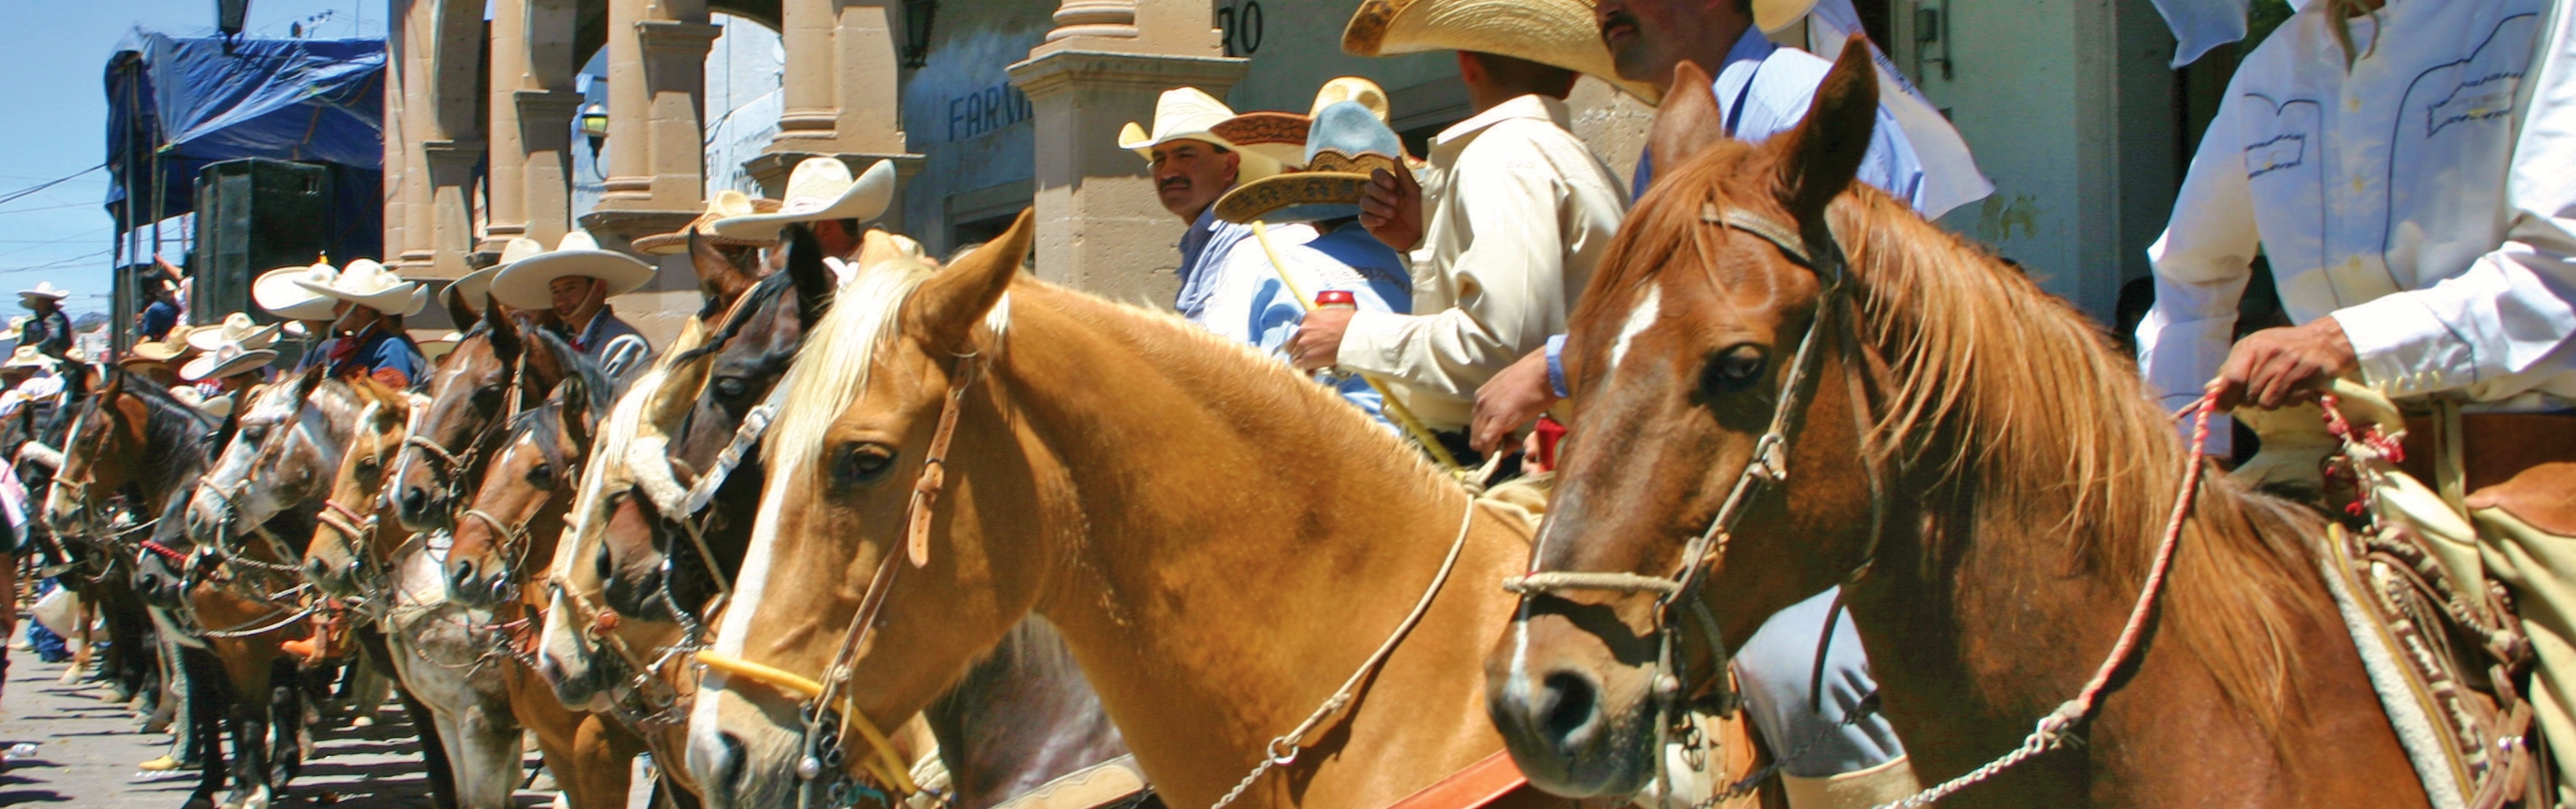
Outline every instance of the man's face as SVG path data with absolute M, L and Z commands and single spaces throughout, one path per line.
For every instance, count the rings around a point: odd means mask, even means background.
M 1670 81 L 1673 70 L 1685 51 L 1685 44 L 1707 36 L 1711 14 L 1728 12 L 1723 0 L 1713 3 L 1708 0 L 1599 0 L 1595 4 L 1595 19 L 1620 78 L 1662 86 Z M 1713 71 L 1716 66 L 1702 66 Z
M 599 280 L 581 276 L 561 276 L 550 281 L 551 308 L 558 316 L 569 321 L 586 306 Z
M 1192 221 L 1236 181 L 1240 156 L 1232 152 L 1220 152 L 1214 145 L 1199 141 L 1178 140 L 1151 149 L 1151 168 L 1159 199 L 1167 210 L 1186 221 Z

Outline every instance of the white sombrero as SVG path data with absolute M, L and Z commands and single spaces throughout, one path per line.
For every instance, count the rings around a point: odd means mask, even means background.
M 791 223 L 852 219 L 867 222 L 881 217 L 891 202 L 897 180 L 895 168 L 891 160 L 879 160 L 853 180 L 845 163 L 838 159 L 817 157 L 798 162 L 789 177 L 777 212 L 731 216 L 713 221 L 707 228 L 715 234 L 734 239 L 775 242 L 784 226 Z
M 219 419 L 224 419 L 229 417 L 234 407 L 234 396 L 224 395 L 208 398 L 193 385 L 181 385 L 168 389 L 172 397 L 202 412 Z
M 784 207 L 780 201 L 765 199 L 755 200 L 740 191 L 725 188 L 708 201 L 706 212 L 677 231 L 640 237 L 630 243 L 636 251 L 648 255 L 671 255 L 687 252 L 689 235 L 694 232 L 704 241 L 717 247 L 732 248 L 772 248 L 779 244 L 773 231 L 772 238 L 760 239 L 736 238 L 718 233 L 712 229 L 714 223 L 733 218 L 777 213 Z
M 58 367 L 58 361 L 31 345 L 20 345 L 15 348 L 5 362 L 0 362 L 0 369 L 20 369 L 49 370 Z
M 497 267 L 499 271 L 490 278 L 491 298 L 512 308 L 541 309 L 551 306 L 550 282 L 560 277 L 579 276 L 599 279 L 608 283 L 607 296 L 614 296 L 637 290 L 650 281 L 655 273 L 654 267 L 630 255 L 602 249 L 586 231 L 577 230 L 566 234 L 555 250 L 538 252 Z M 517 242 L 534 240 L 513 239 L 504 256 L 513 248 L 525 251 Z
M 277 316 L 297 320 L 327 320 L 332 318 L 333 299 L 312 293 L 294 282 L 300 280 L 327 285 L 337 277 L 339 271 L 326 262 L 318 262 L 312 265 L 276 268 L 261 274 L 252 284 L 252 298 L 259 307 Z
M 319 283 L 302 278 L 291 278 L 290 282 L 308 292 L 366 307 L 388 314 L 408 317 L 421 311 L 427 303 L 427 290 L 424 285 L 401 278 L 398 273 L 371 259 L 360 258 L 353 261 L 328 282 Z
M 468 308 L 479 313 L 487 303 L 492 280 L 502 269 L 514 262 L 543 252 L 542 246 L 534 240 L 520 237 L 509 242 L 494 265 L 467 274 L 451 282 L 447 289 L 460 295 Z
M 200 351 L 214 351 L 226 343 L 240 343 L 244 348 L 255 349 L 267 348 L 275 342 L 279 329 L 276 324 L 258 325 L 247 313 L 235 312 L 227 315 L 220 325 L 196 329 L 186 336 L 187 343 Z
M 178 372 L 181 379 L 191 382 L 224 378 L 265 366 L 276 359 L 278 355 L 274 350 L 247 348 L 240 342 L 223 342 L 216 348 L 193 359 L 181 366 Z
M 41 282 L 36 288 L 23 290 L 18 293 L 22 299 L 36 298 L 49 300 L 58 302 L 68 297 L 70 292 L 54 286 L 48 281 Z
M 1125 123 L 1120 135 L 1119 147 L 1133 151 L 1150 161 L 1152 149 L 1177 140 L 1193 140 L 1220 146 L 1241 155 L 1236 182 L 1241 183 L 1277 174 L 1281 170 L 1280 161 L 1269 152 L 1240 147 L 1211 130 L 1234 117 L 1235 113 L 1221 101 L 1194 87 L 1180 87 L 1165 91 L 1158 98 L 1151 134 L 1135 122 Z
M 1386 56 L 1440 50 L 1459 50 L 1498 54 L 1589 74 L 1653 104 L 1661 95 L 1646 83 L 1621 80 L 1600 33 L 1591 0 L 1363 0 L 1343 31 L 1342 50 L 1358 56 Z M 1756 22 L 1767 30 L 1783 27 L 1803 16 L 1817 0 L 1751 0 Z

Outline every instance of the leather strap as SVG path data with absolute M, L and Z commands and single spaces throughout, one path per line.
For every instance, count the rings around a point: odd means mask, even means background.
M 1518 790 L 1532 787 L 1505 750 L 1499 750 L 1474 764 L 1393 803 L 1386 809 L 1473 809 L 1489 805 Z
M 929 445 L 922 472 L 915 485 L 909 506 L 907 548 L 909 561 L 917 568 L 927 564 L 932 508 L 945 486 L 945 461 L 962 406 L 962 401 L 979 367 L 973 355 L 960 356 L 950 376 L 947 396 Z

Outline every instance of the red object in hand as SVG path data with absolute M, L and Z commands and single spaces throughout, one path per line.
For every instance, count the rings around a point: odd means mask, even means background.
M 1557 467 L 1558 446 L 1568 431 L 1566 427 L 1549 416 L 1542 415 L 1532 428 L 1539 438 L 1539 461 L 1542 466 L 1551 470 Z
M 1334 308 L 1346 308 L 1353 309 L 1357 308 L 1355 295 L 1351 291 L 1345 290 L 1323 290 L 1317 294 L 1314 303 L 1314 307 L 1319 309 Z

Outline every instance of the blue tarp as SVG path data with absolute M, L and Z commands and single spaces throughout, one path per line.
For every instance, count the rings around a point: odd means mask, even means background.
M 332 165 L 339 231 L 357 243 L 343 243 L 355 255 L 377 255 L 381 239 L 381 176 L 386 50 L 382 39 L 235 39 L 229 48 L 217 37 L 183 37 L 137 28 L 119 43 L 105 74 L 109 109 L 107 164 L 113 176 L 106 204 L 122 230 L 128 227 L 126 198 L 135 195 L 135 226 L 191 211 L 194 205 L 194 180 L 208 163 L 242 158 L 266 158 Z M 159 189 L 153 183 L 155 149 L 159 151 Z

